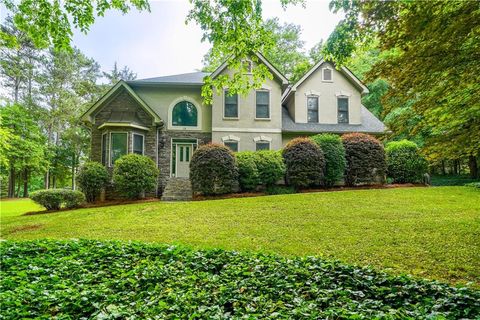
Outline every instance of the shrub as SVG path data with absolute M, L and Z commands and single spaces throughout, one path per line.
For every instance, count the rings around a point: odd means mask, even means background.
M 342 135 L 342 140 L 344 145 L 346 162 L 345 181 L 346 184 L 352 186 L 359 183 L 369 183 L 376 182 L 380 178 L 381 182 L 384 182 L 386 169 L 386 164 L 384 148 L 380 141 L 368 134 L 356 133 Z
M 97 196 L 101 191 L 108 184 L 109 175 L 105 167 L 101 164 L 97 162 L 86 162 L 80 169 L 76 179 L 79 187 L 85 195 L 87 202 L 94 202 Z
M 296 189 L 290 186 L 274 185 L 272 186 L 268 186 L 265 191 L 266 194 L 271 195 L 294 194 L 295 192 L 296 194 Z
M 256 163 L 255 158 L 255 153 L 250 151 L 245 151 L 243 152 L 237 152 L 235 155 L 237 161 L 239 178 L 238 177 L 240 187 L 242 191 L 250 191 L 254 190 L 259 185 L 260 181 L 259 174 Z
M 43 206 L 48 210 L 59 210 L 63 204 L 67 208 L 75 208 L 80 206 L 85 201 L 85 197 L 83 193 L 79 191 L 74 190 L 58 189 L 48 189 L 46 190 L 41 190 L 31 193 L 30 198 L 35 202 Z
M 339 135 L 331 134 L 319 134 L 312 137 L 311 138 L 320 148 L 323 152 L 325 158 L 325 162 L 324 183 L 326 187 L 331 187 L 338 181 L 342 179 L 344 175 L 346 165 L 345 154 L 345 149 L 343 145 L 342 140 Z
M 255 162 L 258 170 L 259 176 L 259 180 L 260 184 L 264 185 L 269 186 L 276 184 L 285 174 L 285 167 L 281 153 L 279 151 L 267 150 L 263 150 L 254 152 L 255 156 Z
M 192 183 L 192 187 L 193 191 L 207 195 L 215 195 L 229 193 L 233 192 L 237 182 L 238 176 L 238 169 L 234 155 L 228 148 L 222 145 L 210 143 L 199 147 L 193 154 L 190 164 L 190 179 Z
M 288 184 L 296 188 L 303 188 L 315 185 L 319 185 L 322 181 L 325 167 L 325 159 L 322 151 L 317 144 L 307 138 L 295 138 L 288 143 L 283 150 L 282 153 L 286 168 L 286 179 Z
M 128 198 L 137 199 L 144 197 L 146 192 L 149 192 L 154 190 L 157 184 L 157 179 L 160 171 L 157 169 L 154 161 L 146 156 L 135 154 L 129 154 L 123 156 L 116 161 L 114 166 L 113 179 L 115 189 L 122 195 Z
M 419 148 L 414 142 L 406 140 L 394 141 L 387 143 L 385 150 L 387 159 L 387 173 L 388 177 L 392 178 L 394 183 L 414 183 L 423 181 L 423 177 L 427 170 L 427 161 L 419 152 Z
M 479 189 L 480 191 L 480 182 L 470 182 L 472 183 L 468 183 L 463 186 L 476 189 Z

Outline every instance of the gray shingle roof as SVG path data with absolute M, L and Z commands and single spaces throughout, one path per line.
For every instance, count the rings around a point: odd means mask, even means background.
M 180 74 L 165 76 L 150 78 L 128 81 L 128 84 L 134 85 L 149 84 L 178 84 L 203 85 L 203 78 L 211 73 L 199 72 L 193 72 L 191 73 Z
M 332 124 L 310 123 L 295 123 L 289 114 L 287 109 L 283 107 L 282 110 L 282 131 L 285 132 L 314 133 L 321 133 L 325 132 L 334 133 L 344 133 L 353 132 L 372 133 L 377 134 L 385 132 L 386 128 L 384 124 L 377 118 L 366 108 L 362 104 L 361 109 L 362 124 L 358 125 L 350 124 Z

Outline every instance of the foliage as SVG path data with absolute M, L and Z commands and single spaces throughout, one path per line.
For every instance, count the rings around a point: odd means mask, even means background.
M 283 157 L 286 169 L 286 183 L 296 188 L 304 188 L 312 186 L 320 185 L 323 181 L 325 166 L 325 159 L 322 151 L 317 144 L 307 138 L 300 137 L 294 139 L 287 143 L 282 152 Z
M 290 186 L 274 185 L 270 186 L 269 186 L 265 189 L 265 193 L 269 195 L 278 195 L 289 194 L 293 194 L 297 192 L 296 189 Z
M 25 206 L 25 199 L 0 201 L 0 233 L 3 239 L 14 239 L 21 240 L 51 238 L 61 239 L 84 238 L 129 240 L 164 243 L 180 243 L 201 248 L 221 247 L 234 250 L 275 252 L 285 256 L 322 255 L 361 265 L 370 265 L 397 274 L 407 274 L 456 283 L 472 282 L 479 288 L 480 253 L 478 249 L 478 235 L 474 232 L 479 226 L 478 190 L 462 187 L 372 189 L 240 198 L 175 203 L 153 202 L 84 209 L 80 212 L 69 211 L 56 215 L 44 215 L 18 216 L 23 213 L 38 209 Z M 425 248 L 429 248 L 429 254 L 425 256 Z
M 238 169 L 235 157 L 229 148 L 222 145 L 210 143 L 199 147 L 193 154 L 190 164 L 190 178 L 192 185 L 192 190 L 206 195 L 213 195 L 229 193 L 233 192 L 238 176 Z
M 427 171 L 428 167 L 426 160 L 419 152 L 419 148 L 414 142 L 406 140 L 402 140 L 400 141 L 392 141 L 388 143 L 385 148 L 387 163 L 387 176 L 393 179 L 393 182 L 398 183 L 415 183 L 422 182 L 423 176 Z
M 472 183 L 468 183 L 463 186 L 474 188 L 479 189 L 480 189 L 480 182 L 470 182 Z
M 74 190 L 62 189 L 49 189 L 45 190 L 41 190 L 33 192 L 29 197 L 38 204 L 44 206 L 48 210 L 59 210 L 63 204 L 67 208 L 76 208 L 85 202 L 85 197 L 83 193 L 79 191 Z
M 157 180 L 159 173 L 159 171 L 154 161 L 150 158 L 146 156 L 135 154 L 127 154 L 115 161 L 113 173 L 113 183 L 116 191 L 128 198 L 136 199 L 144 197 L 145 193 L 153 191 L 157 185 Z
M 109 179 L 109 175 L 105 167 L 101 164 L 97 162 L 87 162 L 80 168 L 79 172 L 76 177 L 78 185 L 85 195 L 88 202 L 94 202 L 98 194 L 105 188 L 107 184 Z
M 239 184 L 242 191 L 250 191 L 255 190 L 260 183 L 258 170 L 255 159 L 255 153 L 250 151 L 236 152 L 235 155 L 238 167 L 239 180 Z
M 340 63 L 344 62 L 359 45 L 371 42 L 370 38 L 377 38 L 382 53 L 390 53 L 388 57 L 379 61 L 372 66 L 369 79 L 381 78 L 387 81 L 390 89 L 383 100 L 385 113 L 401 115 L 388 122 L 396 137 L 412 138 L 420 134 L 424 141 L 423 149 L 430 161 L 475 157 L 480 153 L 480 104 L 478 100 L 480 93 L 480 64 L 479 53 L 480 39 L 477 35 L 480 24 L 480 9 L 477 1 L 456 1 L 446 2 L 437 0 L 428 2 L 402 1 L 377 2 L 373 1 L 333 0 L 330 7 L 336 11 L 341 10 L 346 12 L 346 18 L 338 26 L 328 41 L 327 55 Z
M 458 175 L 433 175 L 431 178 L 431 185 L 434 186 L 462 186 L 469 183 L 480 182 L 480 179 L 472 179 L 468 176 Z
M 285 167 L 281 153 L 282 152 L 270 150 L 264 150 L 260 151 L 255 151 L 255 161 L 259 174 L 260 184 L 268 186 L 275 185 L 278 181 L 284 177 L 285 173 Z
M 74 28 L 86 33 L 94 22 L 97 16 L 102 16 L 109 10 L 117 10 L 125 14 L 133 7 L 139 10 L 151 10 L 147 0 L 104 0 L 93 2 L 86 0 L 67 0 L 62 2 L 45 0 L 38 0 L 34 1 L 26 0 L 17 1 L 11 0 L 2 0 L 2 2 L 8 10 L 15 13 L 14 18 L 15 26 L 29 37 L 36 47 L 41 48 L 50 47 L 52 44 L 56 49 L 65 50 L 69 50 Z M 7 46 L 14 47 L 18 42 L 16 37 L 4 33 L 0 33 L 1 44 Z
M 117 62 L 114 63 L 114 68 L 109 72 L 103 72 L 103 76 L 109 81 L 110 85 L 115 85 L 119 80 L 128 81 L 135 80 L 137 76 L 137 74 L 132 71 L 132 70 L 127 67 L 129 66 L 124 66 L 123 68 L 119 69 L 117 65 Z
M 467 288 L 457 288 L 431 281 L 416 280 L 406 276 L 393 276 L 366 267 L 362 268 L 314 257 L 291 258 L 259 253 L 241 253 L 219 249 L 209 250 L 195 250 L 174 246 L 89 240 L 67 241 L 42 240 L 31 242 L 1 242 L 2 264 L 0 283 L 2 288 L 2 312 L 7 318 L 25 314 L 35 318 L 54 313 L 61 318 L 121 318 L 128 317 L 151 318 L 160 316 L 167 319 L 196 317 L 201 318 L 265 318 L 271 316 L 273 310 L 278 318 L 296 318 L 300 313 L 303 317 L 314 318 L 381 318 L 387 313 L 392 315 L 407 315 L 413 318 L 476 318 L 480 313 L 480 292 Z M 83 266 L 81 273 L 77 272 L 79 263 Z M 59 290 L 66 287 L 70 290 Z
M 342 139 L 345 150 L 346 165 L 345 178 L 345 183 L 350 186 L 353 186 L 359 183 L 370 183 L 375 182 L 379 179 L 383 182 L 386 171 L 386 164 L 384 148 L 380 141 L 370 135 L 359 133 L 353 133 L 349 134 L 343 134 Z
M 325 175 L 324 179 L 325 183 L 325 186 L 330 187 L 343 178 L 345 170 L 346 165 L 345 154 L 345 149 L 343 145 L 342 140 L 339 135 L 331 134 L 319 134 L 314 136 L 310 137 L 312 141 L 316 143 L 319 146 L 323 153 L 325 158 Z

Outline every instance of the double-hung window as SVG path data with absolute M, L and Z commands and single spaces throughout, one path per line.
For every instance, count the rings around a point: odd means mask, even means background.
M 328 81 L 328 82 L 332 81 L 332 69 L 328 68 L 324 68 L 322 71 L 322 80 L 324 81 Z
M 307 117 L 308 123 L 318 123 L 319 121 L 319 100 L 318 96 L 308 96 L 307 99 Z
M 134 154 L 144 155 L 144 136 L 140 134 L 135 134 L 134 132 L 133 137 L 133 143 L 132 150 Z
M 232 95 L 231 96 L 227 90 L 225 90 L 224 95 L 224 118 L 238 118 L 238 95 L 236 94 Z
M 113 165 L 117 159 L 124 155 L 126 155 L 128 151 L 128 146 L 127 148 L 128 142 L 128 134 L 125 132 L 113 132 L 109 135 L 111 136 L 110 142 L 110 157 L 111 161 L 110 165 Z
M 349 123 L 349 99 L 346 97 L 338 97 L 337 99 L 338 113 L 338 123 Z
M 260 91 L 256 91 L 256 113 L 255 117 L 258 119 L 269 119 L 270 117 L 270 92 L 265 90 L 258 90 Z

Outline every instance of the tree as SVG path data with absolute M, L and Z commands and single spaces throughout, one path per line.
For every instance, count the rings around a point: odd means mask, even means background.
M 389 83 L 390 88 L 384 98 L 386 114 L 397 114 L 396 130 L 415 136 L 421 134 L 425 139 L 423 149 L 430 161 L 438 161 L 445 158 L 449 159 L 470 158 L 472 176 L 476 175 L 475 170 L 480 149 L 480 90 L 480 38 L 478 32 L 480 25 L 480 7 L 477 1 L 429 1 L 425 2 L 407 1 L 376 2 L 368 1 L 347 1 L 333 0 L 330 5 L 335 11 L 344 10 L 347 16 L 337 27 L 328 40 L 325 51 L 326 55 L 340 64 L 345 63 L 357 47 L 378 37 L 380 51 L 391 54 L 386 58 L 375 63 L 369 76 L 373 78 L 383 78 Z
M 103 76 L 108 80 L 111 85 L 115 84 L 119 81 L 122 80 L 126 81 L 135 80 L 137 76 L 137 74 L 135 73 L 126 66 L 120 69 L 117 66 L 117 62 L 114 63 L 114 68 L 109 72 L 103 72 Z
M 53 45 L 58 50 L 70 50 L 71 39 L 73 34 L 72 29 L 73 27 L 86 33 L 97 17 L 102 16 L 109 10 L 117 10 L 123 13 L 127 13 L 132 7 L 138 10 L 150 10 L 148 0 L 101 0 L 93 2 L 89 0 L 67 0 L 61 1 L 39 0 L 22 0 L 18 1 L 12 0 L 0 0 L 8 10 L 15 13 L 13 19 L 15 26 L 29 37 L 37 48 L 47 48 Z M 15 36 L 7 35 L 2 32 L 0 34 L 3 44 L 12 47 L 16 46 L 18 40 Z

